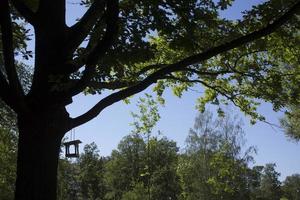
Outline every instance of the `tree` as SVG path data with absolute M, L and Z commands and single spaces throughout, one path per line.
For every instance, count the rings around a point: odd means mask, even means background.
M 58 171 L 58 180 L 57 195 L 57 199 L 60 200 L 79 200 L 80 198 L 80 191 L 81 191 L 79 178 L 80 174 L 80 170 L 77 164 L 78 163 L 72 163 L 67 159 L 61 159 L 59 160 Z
M 124 193 L 133 190 L 134 183 L 142 182 L 142 177 L 140 176 L 144 168 L 146 159 L 142 156 L 145 156 L 145 144 L 140 136 L 137 135 L 133 136 L 127 136 L 120 142 L 118 146 L 118 150 L 113 150 L 109 160 L 106 165 L 106 172 L 105 176 L 107 181 L 108 189 L 107 199 L 121 199 Z
M 253 200 L 260 200 L 260 192 L 261 180 L 262 174 L 264 167 L 265 166 L 254 166 L 251 170 L 250 168 L 247 174 L 248 178 L 248 187 L 250 194 L 250 199 Z
M 159 199 L 166 200 L 170 199 L 177 200 L 181 190 L 179 182 L 179 178 L 176 171 L 177 167 L 177 161 L 178 157 L 177 153 L 178 149 L 175 142 L 170 141 L 165 138 L 159 139 L 153 137 L 146 143 L 141 136 L 137 134 L 125 136 L 118 146 L 118 150 L 114 150 L 109 160 L 106 165 L 106 178 L 109 192 L 106 196 L 107 199 L 115 199 L 119 200 L 124 199 L 135 199 L 142 198 L 150 200 Z M 149 154 L 147 146 L 151 144 L 151 150 Z
M 177 152 L 179 150 L 175 142 L 167 140 L 167 138 L 160 138 L 151 136 L 152 129 L 153 129 L 160 117 L 158 113 L 158 106 L 151 95 L 147 94 L 146 93 L 145 98 L 139 98 L 138 103 L 139 113 L 132 113 L 134 120 L 132 133 L 121 141 L 118 146 L 118 150 L 113 152 L 109 162 L 107 164 L 107 177 L 110 187 L 110 191 L 106 198 L 115 199 L 146 199 L 150 200 L 155 199 L 170 199 L 177 200 L 181 190 L 179 182 L 179 178 L 176 171 L 178 158 Z
M 285 197 L 290 200 L 299 200 L 300 198 L 300 175 L 298 174 L 294 174 L 290 176 L 287 176 L 283 184 L 282 188 L 284 196 Z
M 149 181 L 146 187 L 149 187 L 151 193 L 149 200 L 154 200 L 158 199 L 165 200 L 178 200 L 181 192 L 181 188 L 179 180 L 179 177 L 177 173 L 178 158 L 178 154 L 179 149 L 174 141 L 170 141 L 166 138 L 158 139 L 154 137 L 149 140 L 147 145 L 150 145 L 150 155 L 147 155 L 150 162 L 147 165 L 148 169 L 146 169 L 146 174 L 148 171 Z
M 280 199 L 282 194 L 281 189 L 281 184 L 277 177 L 281 174 L 275 171 L 276 164 L 266 164 L 261 178 L 260 193 L 261 193 L 259 197 L 263 200 L 278 200 Z
M 106 188 L 104 178 L 104 165 L 105 159 L 99 155 L 99 151 L 97 145 L 94 143 L 92 143 L 84 146 L 84 151 L 76 161 L 72 162 L 65 158 L 59 160 L 58 178 L 58 189 L 57 187 L 58 195 L 58 199 L 63 200 L 79 200 L 86 199 L 97 200 L 104 199 L 106 192 Z
M 85 146 L 84 148 L 84 152 L 80 157 L 78 161 L 79 168 L 80 172 L 79 177 L 80 188 L 81 198 L 84 199 L 99 200 L 104 199 L 105 193 L 106 193 L 106 189 L 104 181 L 104 162 L 103 158 L 100 157 L 99 152 L 99 151 L 96 144 L 95 143 L 91 143 L 91 144 Z
M 57 170 L 60 142 L 66 132 L 89 121 L 99 115 L 103 109 L 113 104 L 137 93 L 156 83 L 155 91 L 160 95 L 165 87 L 172 87 L 178 96 L 189 87 L 196 84 L 203 84 L 206 91 L 200 102 L 200 107 L 211 101 L 218 103 L 221 96 L 232 102 L 255 119 L 262 119 L 255 111 L 256 104 L 253 98 L 261 98 L 274 104 L 274 108 L 279 109 L 299 97 L 290 94 L 299 94 L 299 80 L 295 79 L 295 88 L 289 88 L 291 77 L 298 77 L 291 72 L 297 72 L 297 67 L 289 64 L 298 58 L 299 45 L 295 45 L 299 38 L 297 32 L 299 27 L 298 18 L 294 17 L 299 12 L 300 2 L 296 0 L 287 0 L 284 5 L 278 0 L 271 0 L 255 7 L 244 15 L 243 19 L 236 21 L 230 21 L 219 16 L 219 11 L 227 9 L 234 1 L 197 1 L 193 0 L 183 1 L 150 1 L 86 0 L 80 1 L 89 7 L 81 19 L 69 28 L 66 24 L 66 0 L 2 0 L 0 4 L 1 46 L 0 97 L 17 115 L 19 133 L 16 189 L 15 198 L 24 200 L 29 199 L 56 199 Z M 11 17 L 14 10 L 34 28 L 35 44 L 34 72 L 29 91 L 25 93 L 19 80 L 16 68 L 15 43 L 12 31 L 12 27 L 23 22 Z M 72 102 L 72 97 L 84 91 L 94 93 L 111 92 L 92 108 L 78 117 L 71 118 L 65 107 Z
M 196 118 L 194 128 L 190 130 L 189 134 L 186 140 L 186 151 L 181 160 L 179 167 L 184 187 L 183 199 L 192 200 L 201 199 L 205 200 L 226 199 L 249 199 L 250 193 L 248 189 L 249 181 L 248 175 L 249 171 L 248 163 L 252 158 L 250 154 L 253 149 L 249 148 L 244 155 L 240 152 L 244 144 L 243 133 L 241 122 L 237 121 L 237 118 L 232 118 L 226 113 L 221 117 L 214 120 L 212 113 L 206 111 L 206 112 L 199 114 Z
M 145 189 L 145 186 L 141 183 L 136 183 L 134 186 L 134 188 L 132 190 L 125 193 L 124 194 L 122 197 L 122 200 L 135 200 L 146 199 L 148 198 L 148 194 L 147 194 L 148 192 L 146 187 Z

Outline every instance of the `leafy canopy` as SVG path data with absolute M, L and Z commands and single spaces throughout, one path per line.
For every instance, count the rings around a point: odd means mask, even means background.
M 154 90 L 160 98 L 166 88 L 171 87 L 175 95 L 180 96 L 191 87 L 198 89 L 200 84 L 204 89 L 204 95 L 200 96 L 196 107 L 202 112 L 208 102 L 216 104 L 232 102 L 252 118 L 252 122 L 265 119 L 256 112 L 259 98 L 272 103 L 276 112 L 288 104 L 299 104 L 299 61 L 300 45 L 299 24 L 299 17 L 294 18 L 274 33 L 236 48 L 225 51 L 208 59 L 192 62 L 183 68 L 181 61 L 194 55 L 203 53 L 209 49 L 228 42 L 265 26 L 276 19 L 298 1 L 287 1 L 283 4 L 281 0 L 272 0 L 253 7 L 251 11 L 245 11 L 242 19 L 234 20 L 229 20 L 220 16 L 220 11 L 228 9 L 235 1 L 199 1 L 195 0 L 181 1 L 137 1 L 120 1 L 119 25 L 119 33 L 116 41 L 103 59 L 98 62 L 97 73 L 92 78 L 97 82 L 118 82 L 120 86 L 127 87 L 144 81 L 148 77 L 168 65 L 175 63 L 180 71 L 175 70 L 161 75 L 157 81 Z M 90 46 L 80 48 L 79 56 L 87 52 L 89 48 L 106 30 L 98 24 L 91 33 Z M 100 88 L 94 83 L 93 87 L 88 87 L 89 91 L 100 93 L 108 88 Z M 86 1 L 82 3 L 89 5 L 91 1 Z
M 3 86 L 3 91 L 9 89 L 9 84 L 13 82 L 12 95 L 1 95 L 6 104 L 19 113 L 29 111 L 43 100 L 54 106 L 65 106 L 70 103 L 73 96 L 83 92 L 95 94 L 109 94 L 83 115 L 70 120 L 70 128 L 78 126 L 92 119 L 108 106 L 142 91 L 155 83 L 154 89 L 162 103 L 165 88 L 172 88 L 175 95 L 180 97 L 188 88 L 202 86 L 204 93 L 197 102 L 197 108 L 203 112 L 207 103 L 218 104 L 231 102 L 252 117 L 252 122 L 265 119 L 256 112 L 260 99 L 271 102 L 276 111 L 290 105 L 299 105 L 299 43 L 299 0 L 270 0 L 254 6 L 249 11 L 245 11 L 240 19 L 230 20 L 223 17 L 220 13 L 227 10 L 235 2 L 231 0 L 160 0 L 156 1 L 126 0 L 81 0 L 80 5 L 87 7 L 87 12 L 73 25 L 69 27 L 65 25 L 65 2 L 30 0 L 12 0 L 13 9 L 34 27 L 36 35 L 36 61 L 46 60 L 34 63 L 34 78 L 28 93 L 22 93 L 18 85 L 18 78 L 14 72 L 10 73 L 12 54 L 12 45 L 16 38 L 11 41 L 2 39 L 4 52 L 1 66 L 5 66 L 0 75 Z M 9 36 L 10 29 L 8 16 L 3 16 L 1 31 Z M 14 17 L 13 22 L 25 37 L 20 39 L 24 42 L 29 32 L 21 27 L 21 21 Z M 11 101 L 18 96 L 19 102 Z M 53 56 L 57 57 L 57 62 L 53 62 Z M 51 24 L 46 22 L 52 16 Z M 25 55 L 31 55 L 25 48 Z M 48 35 L 50 29 L 52 34 Z

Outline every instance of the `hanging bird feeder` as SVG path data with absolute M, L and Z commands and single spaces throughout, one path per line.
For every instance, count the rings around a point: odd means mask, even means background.
M 75 158 L 79 157 L 79 144 L 82 143 L 80 140 L 75 140 L 75 130 L 73 130 L 73 140 L 72 137 L 72 130 L 71 133 L 71 141 L 63 143 L 65 146 L 65 157 L 70 158 Z

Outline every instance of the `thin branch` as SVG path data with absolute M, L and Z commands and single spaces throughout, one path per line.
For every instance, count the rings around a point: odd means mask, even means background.
M 35 14 L 29 7 L 24 4 L 24 1 L 18 0 L 12 0 L 13 5 L 16 9 L 25 19 L 27 21 L 31 24 L 34 25 L 36 22 L 36 18 Z
M 276 130 L 280 129 L 278 130 L 282 132 L 284 130 L 282 126 L 281 128 L 281 126 L 274 123 L 272 123 L 266 120 L 261 120 L 261 122 L 265 123 L 271 127 L 275 132 L 279 132 Z
M 236 103 L 235 99 L 235 95 L 229 95 L 228 96 L 227 91 L 222 91 L 223 88 L 222 88 L 215 86 L 209 84 L 204 81 L 198 80 L 192 80 L 196 83 L 199 83 L 205 86 L 206 87 L 216 91 L 218 93 L 223 96 L 228 100 L 233 103 L 236 107 L 238 107 L 243 110 L 243 108 L 239 105 Z
M 101 100 L 93 107 L 85 113 L 75 118 L 70 120 L 70 128 L 73 127 L 79 126 L 89 121 L 94 118 L 105 108 L 123 99 L 138 93 L 142 91 L 160 79 L 164 76 L 173 72 L 180 71 L 184 70 L 188 66 L 197 64 L 203 61 L 213 57 L 219 54 L 235 48 L 248 43 L 255 40 L 268 35 L 272 33 L 282 25 L 292 18 L 300 9 L 300 0 L 293 7 L 279 18 L 265 27 L 259 30 L 238 38 L 231 41 L 210 49 L 202 53 L 191 56 L 184 59 L 176 63 L 167 66 L 155 72 L 149 76 L 139 83 L 135 85 L 114 93 L 106 97 Z
M 70 38 L 67 45 L 68 45 L 72 52 L 73 51 L 83 42 L 83 41 L 88 35 L 105 10 L 105 1 L 103 0 L 95 0 L 80 20 L 80 21 L 75 24 L 71 27 L 69 29 L 69 38 Z
M 267 52 L 267 50 L 255 50 L 257 51 L 253 51 L 247 52 L 241 55 L 236 59 L 234 63 L 233 68 L 236 68 L 239 61 L 243 58 L 252 54 L 260 53 L 263 52 Z
M 9 8 L 8 0 L 3 0 L 0 5 L 0 19 L 2 38 L 3 51 L 4 63 L 6 74 L 8 79 L 9 85 L 15 95 L 16 98 L 19 98 L 25 95 L 21 85 L 16 71 L 16 67 L 14 61 L 14 51 L 13 42 L 12 25 Z
M 191 80 L 189 79 L 180 78 L 169 75 L 168 75 L 163 78 L 168 79 L 169 79 L 181 82 L 192 83 L 198 83 L 203 85 L 206 86 L 206 87 L 214 90 L 231 101 L 237 106 L 234 101 L 234 97 L 232 97 L 227 94 L 226 95 L 226 91 L 224 92 L 220 90 L 221 88 L 219 87 L 210 85 L 204 81 L 196 79 Z

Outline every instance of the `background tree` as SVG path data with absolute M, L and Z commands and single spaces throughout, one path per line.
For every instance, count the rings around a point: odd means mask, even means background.
M 300 198 L 300 175 L 298 174 L 294 174 L 290 176 L 287 176 L 283 183 L 282 189 L 285 197 L 288 199 L 293 200 L 299 200 Z
M 67 159 L 60 159 L 59 163 L 58 176 L 58 189 L 57 187 L 58 195 L 58 199 L 63 200 L 75 199 L 80 200 L 88 199 L 95 200 L 103 200 L 106 193 L 106 187 L 104 177 L 104 165 L 105 159 L 99 155 L 99 151 L 97 146 L 95 143 L 91 143 L 84 146 L 84 151 L 76 161 L 72 162 Z
M 84 153 L 80 156 L 77 162 L 78 162 L 80 173 L 79 175 L 80 191 L 83 200 L 84 199 L 99 200 L 104 198 L 106 191 L 106 189 L 104 181 L 104 159 L 100 157 L 99 152 L 99 151 L 96 144 L 92 143 L 88 145 L 85 145 L 84 149 Z
M 122 200 L 134 200 L 147 199 L 148 197 L 148 191 L 142 183 L 136 183 L 134 186 L 134 188 L 132 190 L 128 191 L 122 196 Z
M 80 192 L 81 191 L 80 186 L 79 176 L 80 174 L 80 170 L 77 164 L 78 163 L 73 163 L 71 162 L 67 159 L 61 159 L 59 160 L 58 171 L 58 176 L 57 195 L 57 199 L 62 200 L 79 200 L 81 195 Z
M 240 153 L 243 146 L 243 131 L 239 122 L 231 118 L 226 114 L 222 117 L 214 120 L 211 112 L 205 112 L 199 114 L 195 121 L 194 129 L 191 129 L 186 141 L 186 152 L 181 159 L 180 166 L 180 172 L 184 185 L 183 199 L 193 200 L 200 199 L 249 199 L 248 176 L 248 162 L 252 160 L 250 154 L 253 149 L 249 148 L 244 156 Z
M 297 68 L 294 64 L 298 56 L 299 45 L 294 45 L 299 39 L 297 35 L 299 20 L 294 15 L 299 12 L 300 2 L 296 0 L 287 0 L 283 5 L 281 0 L 271 0 L 254 7 L 251 11 L 246 12 L 241 20 L 233 21 L 222 18 L 219 14 L 220 10 L 226 10 L 233 1 L 198 1 L 192 0 L 175 2 L 171 1 L 124 1 L 112 0 L 82 1 L 89 9 L 73 26 L 66 26 L 66 2 L 61 0 L 26 1 L 16 0 L 3 0 L 0 5 L 1 49 L 0 94 L 1 100 L 17 114 L 19 134 L 17 178 L 16 183 L 16 199 L 56 199 L 57 167 L 61 140 L 66 132 L 93 119 L 106 107 L 142 91 L 151 85 L 157 83 L 155 90 L 160 96 L 166 87 L 172 87 L 176 95 L 180 96 L 183 91 L 196 84 L 202 84 L 206 91 L 200 101 L 199 108 L 203 108 L 204 104 L 212 101 L 216 103 L 223 99 L 232 102 L 255 120 L 264 119 L 255 112 L 256 103 L 252 98 L 260 98 L 273 103 L 275 110 L 297 101 L 299 92 L 297 73 Z M 33 76 L 29 91 L 25 92 L 20 81 L 16 67 L 15 42 L 12 31 L 14 25 L 23 22 L 11 18 L 15 9 L 24 19 L 33 26 L 35 41 L 35 52 Z M 71 118 L 65 107 L 72 102 L 72 97 L 84 91 L 106 94 L 95 106 L 82 115 Z M 292 79 L 294 87 L 290 87 Z
M 118 150 L 114 150 L 109 160 L 106 165 L 106 176 L 109 191 L 105 198 L 110 199 L 122 199 L 137 198 L 143 196 L 143 198 L 152 200 L 157 199 L 167 200 L 170 199 L 177 200 L 181 190 L 180 185 L 179 178 L 177 174 L 177 164 L 178 154 L 177 156 L 178 148 L 175 142 L 170 141 L 165 138 L 159 139 L 154 137 L 150 139 L 150 141 L 146 143 L 140 135 L 134 134 L 125 137 L 118 146 Z M 149 155 L 147 149 L 147 144 L 151 144 L 151 150 Z M 149 194 L 149 189 L 150 191 L 150 197 Z
M 266 164 L 266 166 L 264 168 L 263 173 L 261 179 L 261 183 L 260 190 L 261 194 L 260 194 L 259 198 L 263 200 L 279 200 L 281 197 L 282 193 L 281 188 L 281 184 L 279 180 L 278 180 L 280 173 L 279 173 L 275 170 L 276 164 L 272 164 Z
M 248 188 L 250 195 L 250 199 L 253 200 L 260 200 L 260 196 L 261 192 L 260 193 L 261 181 L 262 174 L 264 167 L 265 166 L 254 166 L 251 170 L 250 168 L 247 174 L 248 176 Z
M 127 191 L 131 191 L 133 186 L 134 188 L 135 183 L 142 182 L 143 177 L 139 175 L 141 175 L 145 165 L 146 165 L 146 158 L 145 150 L 146 149 L 145 144 L 143 140 L 139 135 L 133 136 L 127 136 L 120 142 L 118 146 L 118 150 L 114 150 L 111 155 L 109 160 L 106 165 L 106 172 L 105 176 L 107 181 L 109 191 L 107 195 L 107 199 L 121 199 L 123 194 Z

